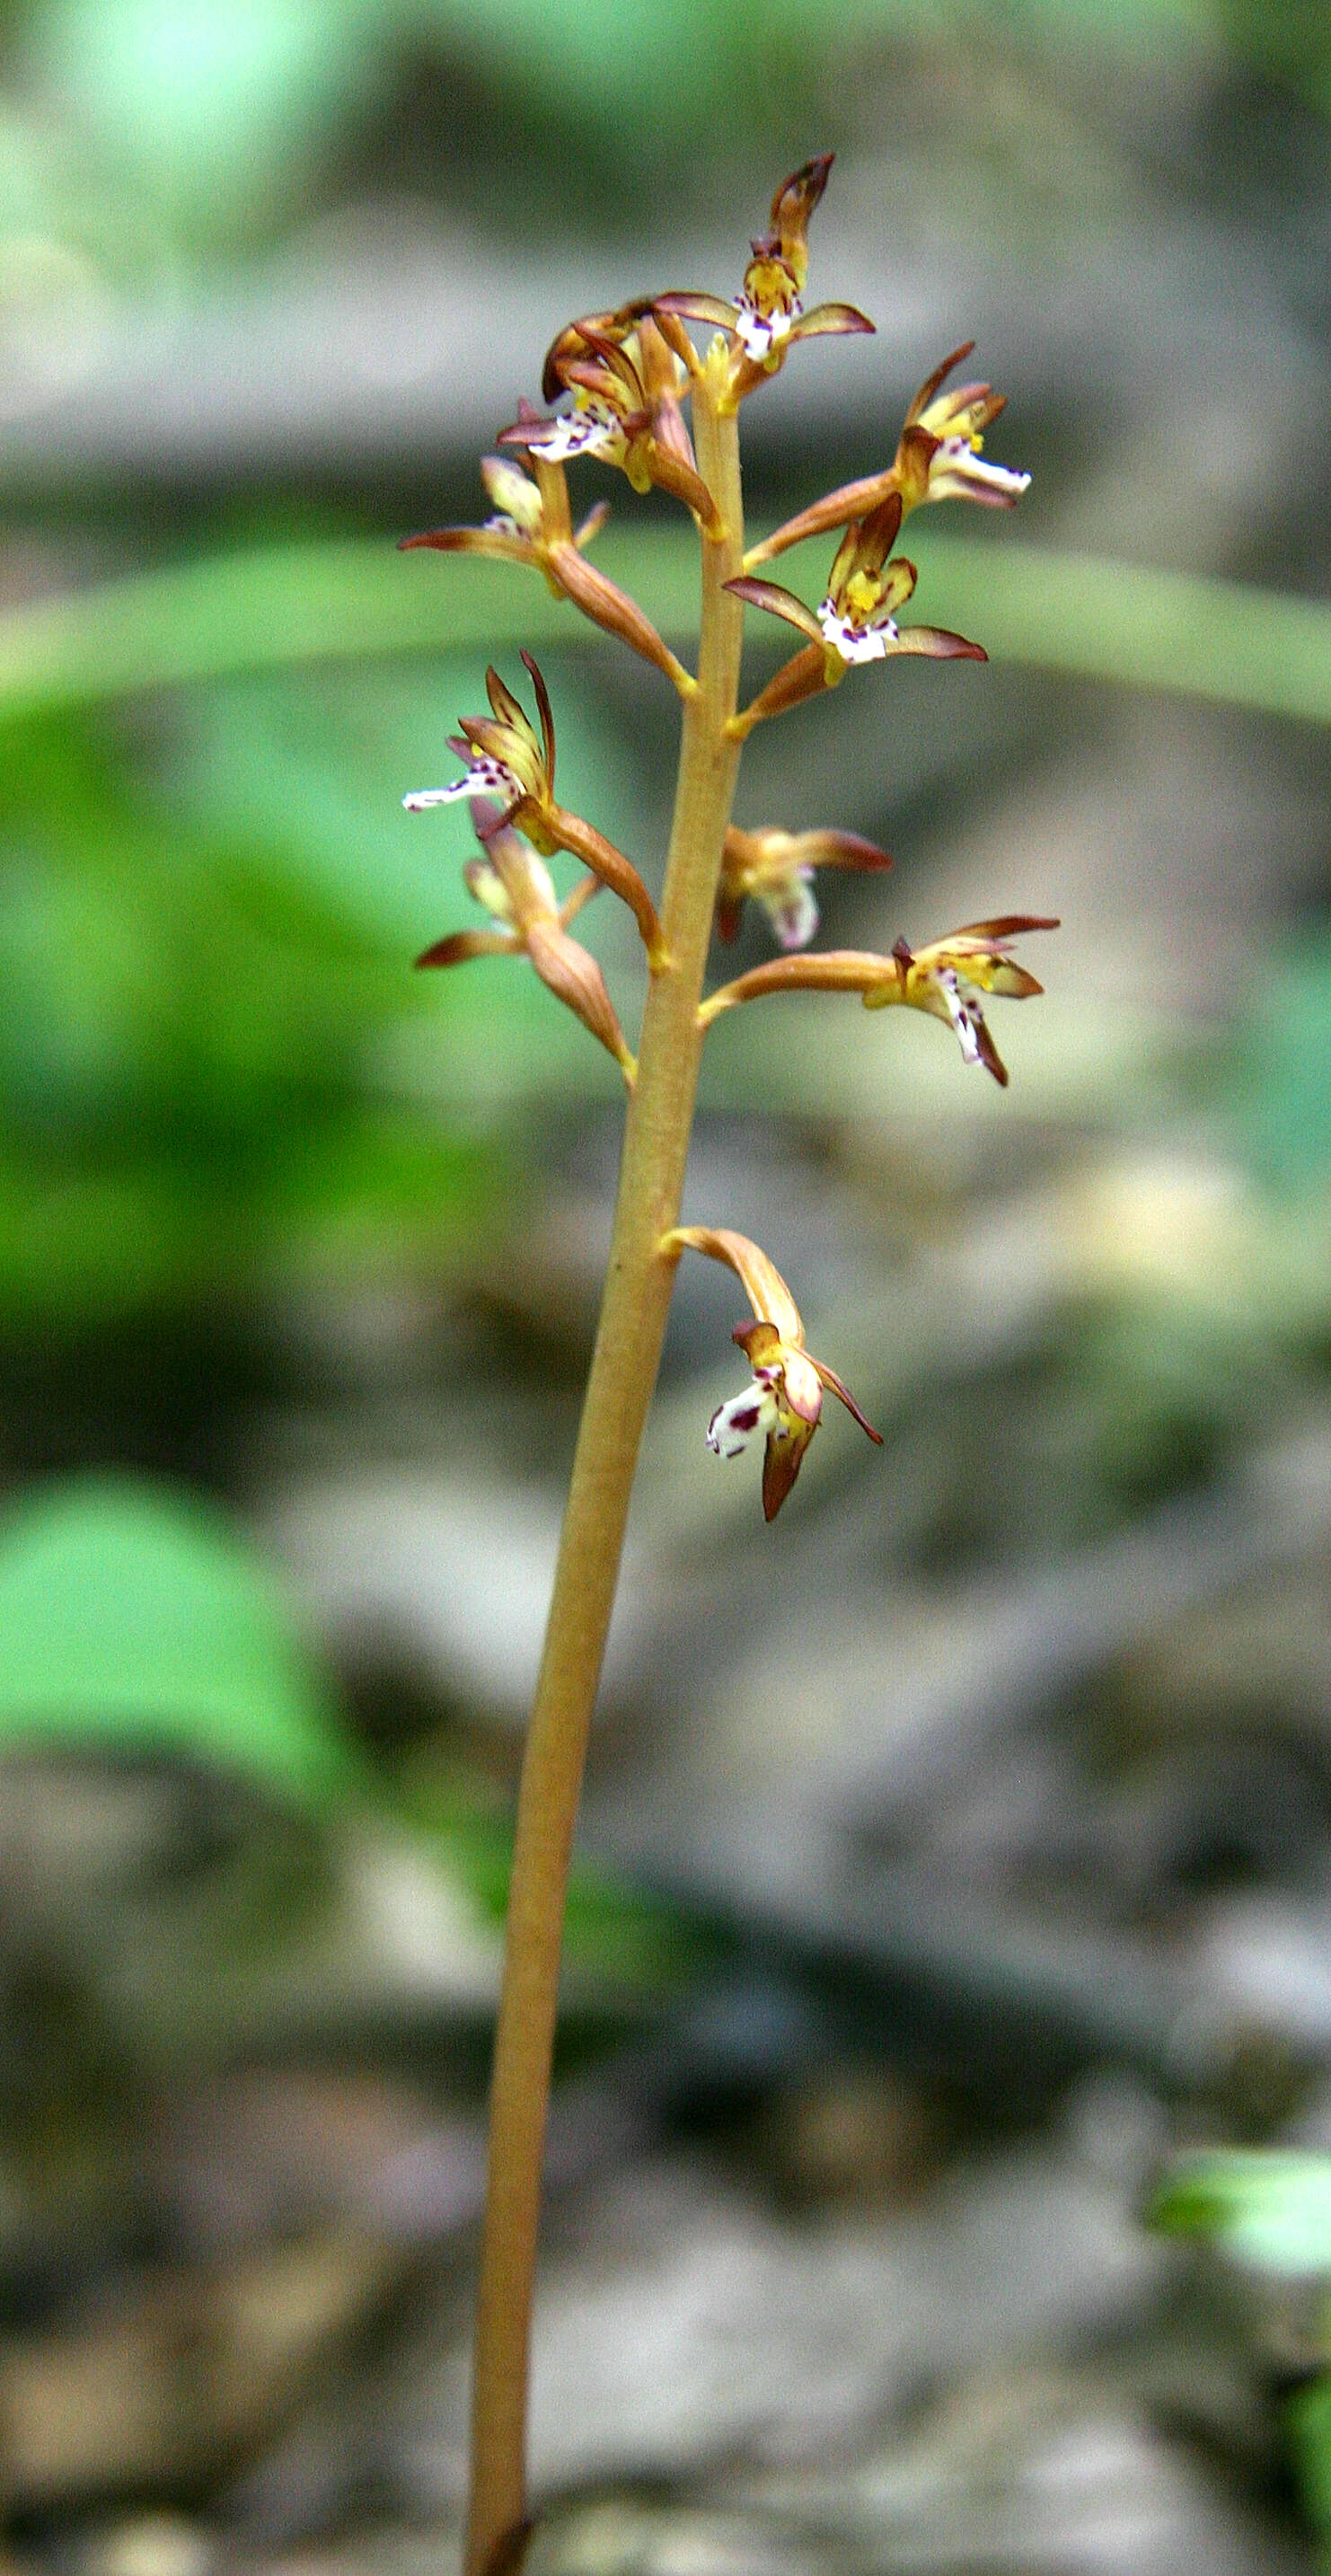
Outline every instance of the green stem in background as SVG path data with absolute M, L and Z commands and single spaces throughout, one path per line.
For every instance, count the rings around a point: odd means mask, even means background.
M 404 582 L 402 568 L 376 538 L 268 549 L 155 571 L 0 613 L 0 720 L 311 660 L 447 649 L 492 653 L 495 647 L 600 641 L 540 584 L 505 567 L 431 556 L 432 582 Z M 931 619 L 963 628 L 980 619 L 990 657 L 1075 676 L 1191 695 L 1314 723 L 1331 724 L 1331 604 L 1228 582 L 1017 545 L 1002 549 L 929 530 L 918 542 Z M 691 558 L 672 531 L 609 532 L 597 555 L 604 568 L 640 596 L 659 630 L 678 639 L 690 633 L 695 612 Z
M 503 1983 L 492 2080 L 488 2174 L 474 2368 L 472 2484 L 466 2559 L 467 2576 L 489 2576 L 516 2544 L 524 2523 L 528 2360 L 543 2158 L 568 1868 L 589 1730 L 612 1608 L 639 1445 L 656 1379 L 674 1272 L 659 1243 L 678 1220 L 702 1042 L 697 1020 L 722 852 L 740 753 L 724 732 L 737 701 L 743 611 L 721 586 L 739 570 L 743 538 L 737 429 L 698 387 L 693 403 L 698 464 L 725 521 L 724 541 L 703 544 L 703 598 L 697 693 L 684 710 L 678 784 L 662 907 L 667 964 L 652 975 L 644 1014 L 636 1089 L 628 1108 L 609 1266 L 572 1475 L 546 1638 L 519 1789 Z

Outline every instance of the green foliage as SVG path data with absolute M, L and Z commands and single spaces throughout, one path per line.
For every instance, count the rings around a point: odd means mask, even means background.
M 320 1808 L 366 1786 L 362 1766 L 259 1563 L 215 1515 L 196 1502 L 124 1481 L 90 1479 L 35 1493 L 0 1527 L 0 1752 L 37 1749 L 131 1754 L 162 1753 L 225 1770 L 281 1804 Z
M 454 557 L 400 557 L 383 540 L 341 540 L 257 550 L 137 575 L 62 599 L 0 612 L 0 719 L 47 708 L 95 704 L 147 689 L 306 661 L 422 651 L 491 654 L 566 641 L 598 649 L 608 641 L 526 571 Z M 1331 610 L 1322 602 L 1262 590 L 1253 585 L 1132 566 L 1010 542 L 940 535 L 929 528 L 918 534 L 922 592 L 931 620 L 983 628 L 989 657 L 1065 674 L 1190 695 L 1321 724 L 1331 723 Z M 688 638 L 696 611 L 692 539 L 660 526 L 613 531 L 595 560 L 636 594 L 669 641 Z M 828 569 L 826 544 L 810 560 L 815 585 Z
M 1298 1189 L 1323 1183 L 1331 1172 L 1331 943 L 1323 931 L 1312 929 L 1300 935 L 1296 951 L 1267 961 L 1259 993 L 1247 1016 L 1242 1065 L 1235 1102 L 1240 1133 L 1260 1173 L 1278 1185 Z
M 1261 2271 L 1281 2276 L 1331 2275 L 1331 2157 L 1300 2151 L 1223 2148 L 1200 2151 L 1178 2160 L 1160 2187 L 1148 2211 L 1148 2223 L 1166 2232 L 1204 2237 L 1230 2256 Z
M 836 143 L 844 111 L 837 74 L 855 43 L 1055 46 L 1089 39 L 1109 55 L 1147 43 L 1163 54 L 1189 42 L 1223 46 L 1325 103 L 1331 50 L 1318 0 L 1273 12 L 1239 0 L 1005 0 L 789 0 L 754 43 L 752 11 L 740 0 L 464 0 L 36 0 L 15 12 L 28 72 L 81 143 L 79 161 L 148 203 L 175 241 L 199 248 L 264 238 L 286 223 L 374 121 L 391 115 L 408 73 L 426 68 L 445 92 L 464 83 L 510 115 L 515 139 L 530 133 L 539 146 L 560 130 L 609 190 L 628 168 L 658 184 L 676 146 L 709 125 L 732 151 L 785 124 L 790 151 L 813 112 L 823 141 Z
M 447 1137 L 371 1080 L 379 1033 L 428 1001 L 409 976 L 407 947 L 353 918 L 345 887 L 316 886 L 290 853 L 154 789 L 152 760 L 96 723 L 29 724 L 13 737 L 0 792 L 0 968 L 8 1001 L 0 1039 L 0 1323 L 40 1313 L 47 1324 L 182 1300 L 317 1265 L 447 1256 L 482 1218 L 507 1174 L 497 1148 Z

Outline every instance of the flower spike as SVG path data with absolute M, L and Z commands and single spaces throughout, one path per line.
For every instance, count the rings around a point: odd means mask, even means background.
M 832 951 L 770 960 L 713 993 L 700 1006 L 698 1020 L 704 1030 L 727 1009 L 771 994 L 798 989 L 859 992 L 867 1009 L 903 1004 L 922 1009 L 953 1026 L 965 1063 L 983 1065 L 1003 1087 L 1009 1079 L 985 1020 L 980 994 L 995 993 L 1007 998 L 1026 998 L 1044 991 L 1037 979 L 1010 957 L 1013 938 L 1026 933 L 1060 927 L 1056 918 L 1014 914 L 966 926 L 916 951 L 900 938 L 889 955 L 857 951 Z
M 808 270 L 807 225 L 823 194 L 834 156 L 824 153 L 805 163 L 779 186 L 772 201 L 768 232 L 753 241 L 739 296 L 732 302 L 701 292 L 672 292 L 656 299 L 653 309 L 663 325 L 667 318 L 699 321 L 727 334 L 727 408 L 731 408 L 781 367 L 789 345 L 800 339 L 832 333 L 871 333 L 875 326 L 859 309 L 844 303 L 826 303 L 804 312 L 802 298 Z
M 568 598 L 598 625 L 615 634 L 667 675 L 684 698 L 693 695 L 696 685 L 633 599 L 585 560 L 585 550 L 605 522 L 609 506 L 601 502 L 574 531 L 563 464 L 515 447 L 511 455 L 481 459 L 481 476 L 495 513 L 481 527 L 449 526 L 401 539 L 399 551 L 422 549 L 476 554 L 512 561 L 542 573 L 554 595 Z M 516 429 L 539 424 L 539 416 L 524 403 Z
M 882 871 L 892 864 L 890 857 L 873 843 L 853 833 L 817 829 L 793 835 L 773 827 L 749 833 L 731 825 L 726 832 L 716 911 L 716 932 L 724 942 L 736 938 L 745 901 L 751 898 L 763 908 L 781 946 L 788 951 L 805 947 L 818 928 L 819 910 L 811 885 L 816 867 L 831 866 L 860 871 Z
M 706 1431 L 708 1444 L 722 1458 L 737 1455 L 758 1432 L 765 1440 L 762 1493 L 765 1519 L 773 1520 L 794 1483 L 821 1414 L 823 1389 L 834 1392 L 873 1442 L 882 1446 L 882 1435 L 871 1426 L 836 1373 L 806 1352 L 801 1318 L 787 1285 L 761 1248 L 731 1228 L 677 1227 L 661 1239 L 661 1253 L 672 1260 L 689 1248 L 727 1265 L 738 1276 L 752 1306 L 755 1322 L 735 1329 L 732 1339 L 745 1351 L 754 1375 L 749 1386 L 716 1410 Z
M 949 355 L 918 390 L 911 404 L 892 465 L 882 472 L 840 487 L 789 520 L 745 555 L 746 572 L 770 561 L 796 543 L 864 518 L 896 494 L 904 514 L 927 502 L 961 499 L 1011 509 L 1028 487 L 1031 475 L 994 464 L 982 456 L 983 433 L 1004 408 L 1006 399 L 978 381 L 940 392 L 946 376 L 970 353 L 974 342 L 966 342 Z
M 533 657 L 524 651 L 522 659 L 534 684 L 541 730 L 539 738 L 521 706 L 493 666 L 485 673 L 491 718 L 461 718 L 459 736 L 449 737 L 449 745 L 467 765 L 462 776 L 445 786 L 412 791 L 402 799 L 405 809 L 414 812 L 461 800 L 496 801 L 499 824 L 514 826 L 544 859 L 561 850 L 575 856 L 632 909 L 653 966 L 665 961 L 660 925 L 645 884 L 633 864 L 591 825 L 556 802 L 554 795 L 555 740 L 552 711 L 544 679 Z
M 637 1070 L 595 959 L 568 935 L 567 924 L 599 885 L 596 877 L 584 878 L 561 908 L 545 863 L 504 819 L 497 806 L 478 799 L 472 818 L 483 853 L 463 869 L 468 890 L 500 926 L 490 930 L 475 929 L 450 934 L 427 949 L 415 961 L 418 968 L 445 968 L 480 956 L 525 954 L 544 983 L 572 1011 L 617 1061 L 631 1090 Z

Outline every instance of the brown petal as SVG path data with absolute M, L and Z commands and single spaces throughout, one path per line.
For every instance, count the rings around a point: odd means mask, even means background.
M 487 695 L 495 718 L 501 723 L 521 731 L 531 731 L 529 721 L 519 702 L 493 666 L 489 666 L 485 674 Z M 468 725 L 464 719 L 464 731 Z
M 857 558 L 869 566 L 880 568 L 887 558 L 899 532 L 903 511 L 901 493 L 894 488 L 867 514 L 860 525 L 856 550 Z
M 799 863 L 837 867 L 863 872 L 881 872 L 893 866 L 891 856 L 865 837 L 849 832 L 834 830 L 813 830 L 793 836 L 792 857 Z
M 587 547 L 605 524 L 611 514 L 611 507 L 608 501 L 602 500 L 597 502 L 578 527 L 572 541 L 579 552 Z
M 482 956 L 521 953 L 521 943 L 511 934 L 501 930 L 472 929 L 458 932 L 441 939 L 417 957 L 414 962 L 417 968 L 447 967 Z
M 549 989 L 568 1006 L 631 1078 L 635 1067 L 597 961 L 555 922 L 535 921 L 529 926 L 525 946 L 537 973 Z
M 523 663 L 533 681 L 540 719 L 547 781 L 553 786 L 555 771 L 555 740 L 552 710 L 547 688 L 542 674 L 533 656 L 524 649 L 520 655 Z
M 850 1394 L 844 1383 L 832 1369 L 810 1355 L 810 1363 L 824 1386 L 836 1395 L 873 1442 L 877 1445 L 884 1445 L 884 1436 L 870 1424 Z
M 666 298 L 654 303 L 652 309 L 656 325 L 667 346 L 686 368 L 691 376 L 699 374 L 698 361 L 692 342 L 679 317 Z
M 741 1281 L 758 1323 L 774 1326 L 780 1341 L 798 1350 L 803 1348 L 803 1330 L 799 1312 L 786 1284 L 765 1252 L 752 1240 L 729 1228 L 689 1226 L 675 1228 L 663 1239 L 661 1250 L 671 1255 L 688 1247 L 729 1267 Z M 745 1348 L 749 1349 L 748 1328 L 740 1328 Z
M 1006 998 L 1027 998 L 1044 993 L 1044 987 L 1028 970 L 1012 961 L 1004 959 L 998 962 L 984 977 L 984 988 Z
M 1013 914 L 986 921 L 962 925 L 951 937 L 977 937 L 990 940 L 1005 939 L 1038 930 L 1054 930 L 1062 925 L 1059 917 L 1026 916 Z
M 767 580 L 740 576 L 727 581 L 724 586 L 733 596 L 779 617 L 805 634 L 822 650 L 824 640 L 816 615 L 804 603 L 783 587 Z
M 647 298 L 613 310 L 585 316 L 564 327 L 551 344 L 543 363 L 542 392 L 547 403 L 555 401 L 565 382 L 565 365 L 594 341 L 613 343 L 618 335 L 625 333 L 635 320 L 651 308 L 651 299 Z

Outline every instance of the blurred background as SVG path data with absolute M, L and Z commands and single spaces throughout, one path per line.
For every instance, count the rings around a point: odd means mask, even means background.
M 967 1072 L 935 1024 L 907 1013 L 765 1003 L 709 1041 L 686 1214 L 756 1234 L 792 1283 L 810 1340 L 888 1436 L 828 1420 L 779 1525 L 764 1530 L 752 1458 L 726 1467 L 702 1441 L 738 1384 L 735 1283 L 686 1264 L 644 1461 L 589 1783 L 572 1914 L 534 2408 L 546 2571 L 1283 2571 L 1329 2527 L 1326 2278 L 1331 2275 L 1331 18 L 1319 0 L 10 0 L 0 17 L 0 2493 L 6 2550 L 70 2576 L 207 2576 L 228 2566 L 434 2567 L 454 2546 L 464 2476 L 465 2354 L 508 1819 L 607 1239 L 621 1104 L 613 1069 L 535 981 L 504 962 L 413 978 L 411 958 L 467 916 L 465 813 L 405 817 L 403 792 L 453 774 L 445 737 L 534 644 L 551 680 L 564 793 L 659 879 L 675 760 L 670 692 L 516 570 L 393 551 L 411 529 L 480 516 L 479 451 L 537 393 L 542 350 L 563 320 L 667 286 L 733 292 L 775 183 L 835 148 L 810 289 L 874 315 L 876 338 L 802 348 L 744 415 L 754 526 L 890 459 L 905 403 L 945 350 L 977 340 L 975 367 L 1010 396 L 990 452 L 1034 472 L 1017 517 L 938 510 L 911 529 L 920 614 L 988 644 L 989 665 L 869 671 L 754 738 L 738 818 L 864 832 L 895 854 L 888 878 L 823 880 L 832 945 L 918 944 L 978 915 L 1057 913 L 1065 928 L 1027 950 L 1048 996 L 994 1007 L 1011 1088 Z M 1299 2151 L 1280 2171 L 1304 2198 L 1280 2227 L 1175 2245 L 1143 2215 L 1171 2152 L 1198 2146 Z M 690 622 L 691 534 L 592 464 L 574 499 L 614 506 L 600 553 L 676 641 Z M 604 906 L 585 917 L 631 1030 L 633 935 Z M 826 548 L 788 560 L 816 599 Z

